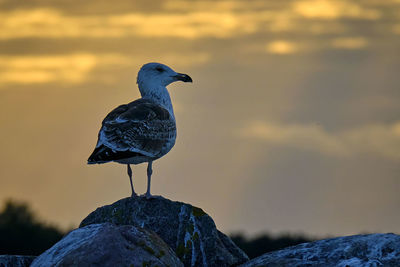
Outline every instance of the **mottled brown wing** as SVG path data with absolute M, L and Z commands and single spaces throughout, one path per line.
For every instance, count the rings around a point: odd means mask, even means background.
M 98 163 L 128 158 L 136 156 L 144 156 L 152 158 L 158 158 L 163 152 L 163 148 L 168 142 L 175 141 L 176 135 L 176 128 L 175 121 L 166 109 L 148 100 L 140 99 L 126 105 L 122 105 L 110 112 L 102 122 L 102 126 L 99 133 L 98 142 L 95 150 L 88 160 L 89 163 Z

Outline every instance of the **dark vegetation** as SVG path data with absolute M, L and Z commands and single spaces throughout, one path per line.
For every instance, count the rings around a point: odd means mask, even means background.
M 0 254 L 21 255 L 39 255 L 61 239 L 65 233 L 53 226 L 48 225 L 38 220 L 30 208 L 26 203 L 8 200 L 0 214 Z
M 38 220 L 30 208 L 29 205 L 23 202 L 19 202 L 8 200 L 5 204 L 3 209 L 0 213 L 0 254 L 21 255 L 39 255 L 61 239 L 66 233 L 54 226 L 49 225 Z M 249 240 L 244 234 L 234 234 L 229 237 L 251 258 L 256 257 L 268 252 L 299 244 L 305 242 L 312 240 L 303 236 L 283 235 L 275 237 L 265 234 Z
M 234 243 L 244 251 L 248 255 L 250 259 L 260 256 L 265 253 L 286 248 L 292 246 L 300 244 L 306 242 L 315 241 L 307 237 L 301 235 L 297 235 L 285 234 L 278 236 L 274 237 L 268 234 L 264 234 L 251 239 L 246 238 L 243 234 L 234 234 L 230 236 L 230 237 Z

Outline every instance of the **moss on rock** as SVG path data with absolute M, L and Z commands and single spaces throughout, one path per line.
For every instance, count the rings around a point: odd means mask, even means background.
M 206 215 L 206 213 L 200 208 L 196 207 L 192 207 L 192 214 L 196 217 L 200 217 Z

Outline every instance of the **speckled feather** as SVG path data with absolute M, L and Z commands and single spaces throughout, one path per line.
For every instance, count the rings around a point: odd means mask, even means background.
M 141 98 L 128 104 L 119 106 L 109 113 L 103 121 L 99 134 L 96 148 L 88 160 L 89 163 L 103 163 L 111 161 L 119 161 L 130 158 L 134 161 L 139 161 L 143 162 L 152 159 L 156 159 L 168 153 L 174 144 L 176 137 L 176 127 L 175 120 L 166 109 L 150 100 Z

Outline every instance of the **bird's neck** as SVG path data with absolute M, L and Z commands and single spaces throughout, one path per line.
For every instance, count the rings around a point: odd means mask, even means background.
M 151 87 L 151 89 L 147 88 L 143 90 L 140 85 L 139 88 L 141 95 L 143 99 L 148 99 L 160 105 L 169 111 L 170 115 L 174 118 L 174 113 L 170 95 L 166 87 L 160 86 L 155 87 Z

